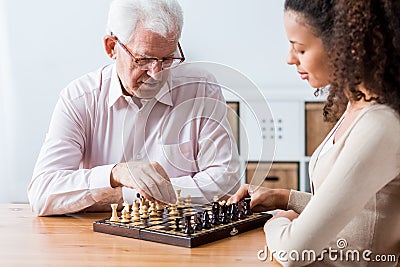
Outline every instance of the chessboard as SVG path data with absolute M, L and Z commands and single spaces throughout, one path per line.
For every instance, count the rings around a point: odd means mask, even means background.
M 238 203 L 228 203 L 215 201 L 208 205 L 176 204 L 168 206 L 157 206 L 153 203 L 147 203 L 142 199 L 139 211 L 136 201 L 132 206 L 132 214 L 130 211 L 128 203 L 124 203 L 124 207 L 119 218 L 116 209 L 118 205 L 112 204 L 113 212 L 112 217 L 93 222 L 93 230 L 97 232 L 168 244 L 178 246 L 191 248 L 236 235 L 263 226 L 272 215 L 265 213 L 255 213 L 250 210 L 250 199 L 246 199 Z M 151 207 L 149 211 L 147 208 L 147 204 Z

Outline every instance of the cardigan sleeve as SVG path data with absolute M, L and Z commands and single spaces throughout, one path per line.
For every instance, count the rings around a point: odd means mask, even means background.
M 382 188 L 392 180 L 396 179 L 400 172 L 400 142 L 399 138 L 400 126 L 398 115 L 389 109 L 379 110 L 373 109 L 372 112 L 365 112 L 359 120 L 355 122 L 347 137 L 342 135 L 343 140 L 339 139 L 337 144 L 340 148 L 340 153 L 332 164 L 329 172 L 327 171 L 325 179 L 308 203 L 298 218 L 291 221 L 285 218 L 280 218 L 267 222 L 264 228 L 269 249 L 273 251 L 296 251 L 300 252 L 308 250 L 312 250 L 318 255 L 329 242 L 334 239 L 341 230 L 356 216 L 362 211 L 366 203 Z M 298 266 L 307 264 L 312 261 L 291 261 L 287 258 L 278 259 L 285 266 Z
M 290 193 L 287 208 L 287 210 L 294 210 L 295 212 L 300 214 L 304 209 L 310 200 L 312 195 L 311 194 L 311 193 L 297 191 L 295 190 L 291 190 Z

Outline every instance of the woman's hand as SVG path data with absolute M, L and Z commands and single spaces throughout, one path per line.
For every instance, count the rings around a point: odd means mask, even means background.
M 289 190 L 283 189 L 271 189 L 264 187 L 258 187 L 256 191 L 250 195 L 249 190 L 250 185 L 246 184 L 242 184 L 240 188 L 234 195 L 230 197 L 228 201 L 232 203 L 235 203 L 247 197 L 251 197 L 250 208 L 256 212 L 273 210 L 278 209 L 286 209 L 290 192 Z

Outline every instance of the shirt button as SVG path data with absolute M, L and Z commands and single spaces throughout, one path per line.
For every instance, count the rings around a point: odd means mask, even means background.
M 142 155 L 140 154 L 139 153 L 136 157 L 137 160 L 141 160 L 142 159 Z

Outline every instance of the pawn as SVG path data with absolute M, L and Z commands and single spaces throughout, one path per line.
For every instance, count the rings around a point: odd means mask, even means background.
M 112 215 L 110 219 L 110 222 L 120 222 L 120 220 L 117 213 L 118 204 L 111 204 L 112 211 Z
M 128 212 L 124 209 L 123 211 L 122 209 L 121 223 L 129 223 L 130 221 L 130 217 L 129 219 L 130 215 L 129 212 Z
M 177 208 L 175 204 L 171 204 L 170 211 L 168 214 L 168 215 L 173 216 L 177 216 L 178 214 Z
M 181 217 L 176 217 L 175 220 L 175 229 L 173 230 L 177 231 L 181 231 L 180 224 Z
M 158 202 L 156 204 L 156 209 L 159 213 L 160 212 L 164 210 L 164 205 Z
M 141 221 L 140 220 L 139 206 L 138 203 L 136 201 L 134 201 L 132 207 L 131 220 L 135 222 Z
M 145 204 L 141 206 L 141 210 L 142 212 L 140 216 L 141 219 L 147 219 L 149 218 L 148 213 L 148 208 L 146 204 Z
M 205 229 L 211 229 L 212 225 L 211 227 L 210 218 L 207 210 L 206 209 L 203 213 L 203 220 L 202 227 Z
M 157 217 L 158 215 L 156 207 L 156 203 L 155 202 L 151 202 L 150 207 L 150 217 Z

